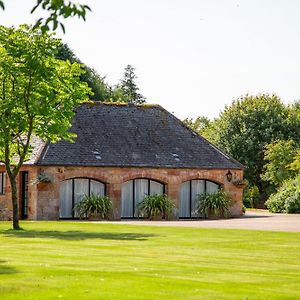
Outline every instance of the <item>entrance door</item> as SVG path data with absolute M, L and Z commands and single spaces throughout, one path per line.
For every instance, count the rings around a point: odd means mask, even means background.
M 21 171 L 21 175 L 20 173 L 21 179 L 21 201 L 20 205 L 21 213 L 21 219 L 26 219 L 28 216 L 28 171 Z

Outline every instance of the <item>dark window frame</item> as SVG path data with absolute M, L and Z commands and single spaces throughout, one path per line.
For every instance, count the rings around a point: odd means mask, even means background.
M 28 184 L 29 186 L 29 172 L 27 171 L 22 171 L 20 172 L 21 180 L 21 194 L 21 218 L 23 219 L 27 219 L 28 215 L 29 197 Z
M 1 187 L 0 191 L 0 195 L 5 195 L 5 191 L 6 179 L 5 181 L 6 177 L 6 173 L 4 172 L 0 172 Z
M 135 216 L 135 201 L 136 203 L 135 194 L 136 180 L 148 180 L 148 184 L 147 182 L 148 188 L 146 197 L 150 195 L 150 182 L 152 181 L 157 183 L 162 184 L 163 188 L 163 195 L 165 195 L 166 191 L 166 184 L 158 180 L 156 180 L 149 178 L 138 178 L 140 177 L 129 180 L 125 182 L 124 183 L 128 182 L 128 181 L 132 181 L 132 194 L 133 192 L 132 201 L 132 206 L 133 216 L 131 217 L 121 217 L 121 219 L 136 219 L 139 217 Z
M 193 179 L 180 183 L 182 184 L 188 182 L 189 182 L 189 200 L 188 198 L 189 204 L 189 208 L 190 206 L 189 213 L 189 217 L 179 217 L 179 219 L 187 219 L 185 218 L 192 219 L 198 219 L 198 217 L 192 217 L 192 183 L 194 181 L 204 181 L 204 193 L 208 192 L 207 191 L 207 182 L 210 182 L 215 184 L 218 185 L 218 189 L 221 190 L 219 189 L 223 186 L 222 185 L 214 181 L 206 179 Z
M 74 178 L 69 178 L 62 181 L 67 181 L 71 180 L 72 182 L 72 195 L 71 199 L 72 203 L 72 217 L 70 218 L 59 218 L 62 219 L 76 219 L 75 216 L 74 208 L 75 204 L 75 194 L 74 196 L 75 188 L 75 180 L 78 179 L 88 179 L 88 196 L 92 195 L 91 194 L 90 192 L 91 188 L 91 182 L 92 180 L 100 183 L 104 185 L 104 196 L 107 196 L 107 184 L 104 182 L 100 180 L 88 177 L 72 177 Z

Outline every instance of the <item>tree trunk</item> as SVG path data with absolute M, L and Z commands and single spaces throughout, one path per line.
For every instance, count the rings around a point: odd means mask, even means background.
M 19 214 L 18 201 L 17 188 L 16 177 L 14 176 L 10 177 L 9 176 L 11 187 L 12 198 L 13 216 L 13 229 L 18 230 L 22 229 L 21 228 L 19 225 Z

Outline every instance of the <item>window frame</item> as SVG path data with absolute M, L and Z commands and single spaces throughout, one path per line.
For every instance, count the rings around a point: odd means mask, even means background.
M 179 219 L 187 219 L 185 218 L 192 219 L 197 219 L 200 217 L 193 217 L 192 214 L 192 197 L 193 193 L 192 189 L 193 185 L 192 182 L 195 181 L 204 181 L 204 190 L 203 194 L 207 193 L 207 182 L 209 182 L 213 183 L 217 185 L 219 190 L 221 189 L 222 185 L 214 181 L 207 179 L 192 179 L 181 183 L 180 190 L 183 183 L 189 182 L 189 200 L 188 198 L 189 204 L 189 217 L 180 217 L 179 215 Z M 179 199 L 179 204 L 180 206 L 181 199 Z M 180 212 L 180 207 L 179 210 Z
M 100 183 L 104 185 L 104 196 L 107 196 L 107 184 L 104 182 L 100 180 L 88 177 L 76 177 L 72 178 L 69 178 L 62 181 L 61 182 L 69 181 L 69 179 L 72 183 L 72 194 L 71 198 L 72 208 L 72 216 L 71 218 L 65 217 L 58 217 L 61 219 L 78 219 L 75 215 L 74 207 L 75 205 L 75 180 L 78 179 L 87 179 L 88 181 L 88 196 L 92 195 L 91 194 L 91 182 L 92 180 Z
M 135 215 L 136 205 L 136 180 L 145 180 L 149 181 L 147 183 L 148 187 L 146 196 L 145 197 L 150 195 L 150 188 L 151 184 L 149 183 L 152 181 L 161 184 L 163 187 L 163 196 L 166 192 L 166 184 L 158 180 L 153 179 L 149 178 L 135 178 L 133 179 L 132 179 L 122 183 L 123 184 L 125 184 L 127 182 L 132 181 L 132 206 L 133 216 L 131 217 L 122 217 L 122 209 L 121 212 L 121 219 L 134 219 L 139 218 L 139 217 Z M 122 204 L 123 198 L 122 200 L 121 198 L 121 206 Z M 122 190 L 122 187 L 121 188 Z
M 6 181 L 6 172 L 2 171 L 1 170 L 0 175 L 1 186 L 0 191 L 0 195 L 5 195 Z

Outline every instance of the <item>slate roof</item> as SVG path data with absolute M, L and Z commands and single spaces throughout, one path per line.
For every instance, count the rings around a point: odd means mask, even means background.
M 28 160 L 24 162 L 24 165 L 31 165 L 36 163 L 39 159 L 39 158 L 44 146 L 45 146 L 45 142 L 44 142 L 39 138 L 33 135 L 31 138 L 30 147 L 31 145 L 31 152 Z
M 73 144 L 63 140 L 56 143 L 46 145 L 37 164 L 42 165 L 101 166 L 128 167 L 158 167 L 181 168 L 220 168 L 243 169 L 242 165 L 219 150 L 186 126 L 178 119 L 158 105 L 128 105 L 96 103 L 82 105 L 77 108 L 71 131 L 78 135 Z
M 39 138 L 33 135 L 31 138 L 30 146 L 31 146 L 29 155 L 28 159 L 24 162 L 24 165 L 33 165 L 40 159 L 40 155 L 43 150 L 44 145 L 45 147 L 45 142 L 43 141 Z M 16 159 L 14 160 L 18 161 L 18 156 L 17 156 L 13 158 Z M 4 165 L 4 163 L 0 163 L 0 165 Z

